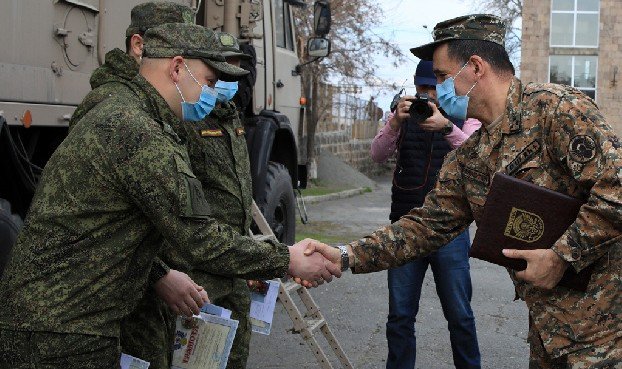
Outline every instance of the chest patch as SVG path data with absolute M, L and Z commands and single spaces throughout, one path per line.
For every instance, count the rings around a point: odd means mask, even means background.
M 569 146 L 569 154 L 571 159 L 576 162 L 581 163 L 586 163 L 593 159 L 596 155 L 596 143 L 594 139 L 590 136 L 586 135 L 578 135 L 573 137 L 570 141 Z
M 471 180 L 472 180 L 481 184 L 485 186 L 489 186 L 489 176 L 485 173 L 480 172 L 472 168 L 466 166 L 464 167 L 463 168 L 463 172 L 464 176 Z
M 533 158 L 541 149 L 541 145 L 539 141 L 534 140 L 525 147 L 506 167 L 506 173 L 511 176 L 511 175 L 515 174 L 518 169 L 525 163 Z
M 201 130 L 200 133 L 201 137 L 221 137 L 224 135 L 223 134 L 222 130 L 218 129 L 204 129 L 206 130 Z
M 240 136 L 245 134 L 245 129 L 241 127 L 237 128 L 235 130 L 237 136 Z

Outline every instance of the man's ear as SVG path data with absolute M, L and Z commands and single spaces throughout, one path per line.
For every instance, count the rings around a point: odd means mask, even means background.
M 481 78 L 483 76 L 485 68 L 485 63 L 483 59 L 479 56 L 477 55 L 473 55 L 469 60 L 474 67 L 475 74 L 476 76 Z
M 175 57 L 171 59 L 171 61 L 169 65 L 169 73 L 173 81 L 173 82 L 178 83 L 180 79 L 180 71 L 182 70 L 184 61 L 183 57 L 179 56 L 175 56 Z
M 130 45 L 131 49 L 134 55 L 141 57 L 142 57 L 143 50 L 144 44 L 142 36 L 138 34 L 134 34 L 131 36 Z

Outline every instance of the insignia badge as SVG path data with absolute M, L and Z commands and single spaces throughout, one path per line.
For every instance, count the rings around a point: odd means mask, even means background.
M 226 34 L 221 34 L 220 37 L 220 41 L 223 46 L 228 46 L 230 47 L 235 46 L 235 40 L 232 35 Z
M 544 230 L 544 224 L 542 218 L 535 214 L 519 209 L 513 207 L 510 213 L 508 221 L 503 235 L 525 242 L 530 243 L 537 241 L 542 237 Z
M 515 174 L 522 165 L 532 159 L 541 149 L 541 145 L 539 141 L 534 140 L 525 147 L 506 167 L 506 172 L 509 176 Z
M 590 136 L 586 135 L 577 135 L 570 140 L 569 147 L 569 152 L 570 158 L 574 161 L 581 163 L 586 163 L 593 159 L 596 155 L 596 143 L 594 139 Z
M 240 127 L 238 128 L 236 128 L 235 131 L 237 136 L 240 136 L 245 134 L 245 132 L 244 128 Z
M 206 130 L 201 130 L 200 133 L 201 137 L 219 137 L 223 136 L 223 134 L 222 130 L 218 129 L 204 129 Z

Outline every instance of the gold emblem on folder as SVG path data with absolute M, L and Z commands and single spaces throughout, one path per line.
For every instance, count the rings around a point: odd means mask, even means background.
M 504 235 L 522 241 L 530 243 L 537 241 L 542 237 L 544 230 L 544 224 L 542 218 L 535 214 L 519 209 L 513 207 L 510 214 L 507 224 L 505 228 Z

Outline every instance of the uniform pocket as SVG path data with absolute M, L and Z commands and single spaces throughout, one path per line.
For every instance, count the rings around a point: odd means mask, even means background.
M 179 178 L 179 199 L 181 214 L 184 217 L 199 218 L 203 219 L 208 218 L 211 213 L 209 204 L 206 201 L 201 182 L 197 178 L 189 166 L 181 157 L 175 156 L 175 160 Z

